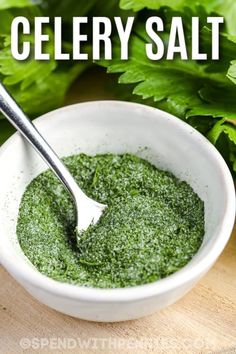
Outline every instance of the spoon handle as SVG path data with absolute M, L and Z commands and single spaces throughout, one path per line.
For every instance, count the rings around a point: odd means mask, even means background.
M 15 128 L 26 138 L 54 172 L 64 185 L 68 191 L 69 191 L 75 202 L 78 202 L 80 198 L 88 198 L 79 187 L 74 179 L 66 167 L 59 158 L 53 150 L 41 135 L 37 129 L 34 125 L 29 119 L 11 96 L 7 91 L 5 87 L 0 83 L 0 110 L 6 117 Z

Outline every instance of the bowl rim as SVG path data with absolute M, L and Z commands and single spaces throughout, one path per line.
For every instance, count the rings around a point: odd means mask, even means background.
M 163 119 L 173 120 L 171 122 L 184 132 L 189 134 L 191 132 L 191 136 L 208 151 L 208 155 L 213 159 L 220 169 L 224 183 L 226 194 L 226 207 L 224 211 L 224 217 L 222 218 L 215 242 L 210 250 L 200 261 L 195 264 L 188 263 L 183 268 L 169 276 L 151 283 L 131 287 L 108 289 L 95 288 L 87 287 L 60 282 L 52 279 L 42 274 L 35 268 L 21 257 L 20 262 L 12 262 L 12 255 L 2 247 L 0 247 L 0 260 L 2 264 L 16 280 L 27 285 L 57 296 L 74 300 L 97 302 L 122 302 L 137 301 L 141 299 L 157 296 L 181 286 L 191 281 L 197 280 L 200 275 L 205 273 L 216 260 L 223 250 L 231 234 L 234 225 L 235 215 L 235 190 L 232 176 L 223 158 L 217 150 L 202 134 L 186 123 L 173 115 L 156 108 L 137 103 L 122 101 L 104 100 L 79 103 L 70 105 L 54 110 L 43 115 L 33 121 L 35 123 L 41 123 L 51 118 L 60 112 L 79 109 L 83 106 L 89 106 L 100 105 L 114 108 L 118 107 L 142 109 L 147 114 L 151 114 L 156 117 L 161 115 Z M 1 157 L 5 152 L 8 146 L 14 143 L 20 134 L 16 131 L 0 148 L 0 164 L 1 162 Z

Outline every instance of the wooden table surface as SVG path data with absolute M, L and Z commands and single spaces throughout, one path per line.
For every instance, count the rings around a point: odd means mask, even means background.
M 76 319 L 59 313 L 46 307 L 35 300 L 0 266 L 0 353 L 9 354 L 33 352 L 47 353 L 51 352 L 60 353 L 164 353 L 172 354 L 177 353 L 185 354 L 198 353 L 223 353 L 227 354 L 236 353 L 236 226 L 230 241 L 222 254 L 214 266 L 192 291 L 176 303 L 160 312 L 138 320 L 116 323 L 94 323 Z M 89 78 L 85 75 L 83 88 L 76 84 L 73 88 L 74 95 L 70 94 L 68 101 L 69 103 L 80 100 L 85 100 L 88 96 Z M 98 96 L 96 90 L 90 91 L 89 98 L 110 98 L 108 93 L 100 89 Z

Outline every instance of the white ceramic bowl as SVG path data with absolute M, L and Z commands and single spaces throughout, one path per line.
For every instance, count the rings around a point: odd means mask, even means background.
M 146 285 L 120 289 L 100 289 L 81 287 L 55 281 L 39 273 L 26 258 L 19 247 L 15 230 L 19 205 L 23 192 L 32 179 L 48 167 L 17 132 L 0 149 L 0 261 L 8 271 L 30 294 L 43 303 L 61 312 L 84 319 L 96 321 L 117 321 L 133 319 L 152 313 L 176 301 L 189 291 L 213 264 L 227 243 L 233 226 L 235 214 L 235 199 L 234 186 L 231 175 L 223 159 L 214 147 L 201 135 L 195 130 L 175 117 L 156 109 L 137 104 L 114 101 L 100 101 L 73 105 L 49 113 L 33 122 L 61 157 L 84 152 L 88 154 L 130 152 L 145 158 L 161 168 L 172 172 L 182 180 L 187 181 L 205 202 L 205 236 L 201 248 L 191 261 L 181 270 L 166 278 Z

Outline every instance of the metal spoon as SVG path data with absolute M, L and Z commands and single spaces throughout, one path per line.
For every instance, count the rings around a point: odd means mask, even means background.
M 75 205 L 77 218 L 77 230 L 78 234 L 87 229 L 89 225 L 97 223 L 103 212 L 103 210 L 108 206 L 98 203 L 90 198 L 80 189 L 75 180 L 60 159 L 42 136 L 31 121 L 27 117 L 20 107 L 17 104 L 7 91 L 5 87 L 0 83 L 0 110 L 10 122 L 32 145 L 45 161 L 51 169 L 64 185 L 72 197 Z

